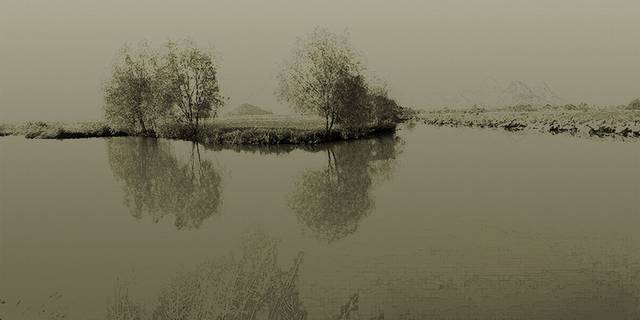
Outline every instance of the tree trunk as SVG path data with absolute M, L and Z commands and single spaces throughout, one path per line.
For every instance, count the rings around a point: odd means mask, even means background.
M 194 134 L 194 138 L 198 139 L 197 138 L 199 129 L 199 118 L 197 115 L 195 118 L 194 130 L 193 128 Z
M 141 130 L 143 135 L 146 135 L 147 131 L 144 121 L 142 118 L 139 118 L 139 124 L 141 128 Z
M 329 132 L 329 117 L 328 113 L 325 113 L 325 130 L 328 135 Z
M 329 127 L 329 131 L 331 131 L 333 127 L 335 118 L 336 117 L 332 115 L 331 118 L 330 124 Z

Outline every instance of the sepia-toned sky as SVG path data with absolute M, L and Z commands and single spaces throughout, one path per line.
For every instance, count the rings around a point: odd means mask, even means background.
M 179 1 L 139 0 L 1 0 L 0 8 L 0 122 L 31 120 L 92 120 L 101 117 L 102 97 L 101 88 L 118 49 L 125 43 L 135 43 L 144 39 L 158 45 L 168 38 L 191 37 L 203 46 L 213 46 L 218 54 L 223 93 L 230 98 L 230 106 L 248 102 L 279 112 L 289 112 L 274 96 L 278 66 L 289 53 L 296 37 L 305 34 L 317 26 L 323 26 L 335 32 L 349 31 L 353 45 L 364 55 L 369 71 L 389 84 L 392 93 L 403 105 L 428 108 L 434 93 L 473 91 L 491 78 L 504 84 L 516 79 L 534 83 L 544 81 L 569 102 L 586 102 L 594 104 L 625 104 L 640 95 L 640 1 L 636 0 L 384 0 L 327 0 L 323 1 L 279 0 L 183 0 Z

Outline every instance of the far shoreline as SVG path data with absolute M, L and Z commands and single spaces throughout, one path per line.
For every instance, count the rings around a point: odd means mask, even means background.
M 445 108 L 437 110 L 421 111 L 413 116 L 413 120 L 432 126 L 467 127 L 494 129 L 500 129 L 511 132 L 532 132 L 556 135 L 560 134 L 581 137 L 610 138 L 627 138 L 640 141 L 640 110 L 620 107 L 576 107 L 572 105 L 562 106 L 539 106 L 522 105 L 510 107 L 489 109 L 477 107 L 462 109 L 451 109 Z

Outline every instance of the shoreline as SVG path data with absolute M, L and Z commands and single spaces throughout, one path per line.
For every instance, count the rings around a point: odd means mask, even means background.
M 530 111 L 496 110 L 473 109 L 461 110 L 452 110 L 446 109 L 420 112 L 413 117 L 413 121 L 418 121 L 427 125 L 455 127 L 468 127 L 501 129 L 512 132 L 525 131 L 543 133 L 555 135 L 560 134 L 582 137 L 611 138 L 628 138 L 640 141 L 640 110 L 613 109 L 615 108 L 580 110 L 564 110 L 539 108 Z
M 206 146 L 261 145 L 308 145 L 368 138 L 385 134 L 393 134 L 396 130 L 397 124 L 386 124 L 356 129 L 333 128 L 330 132 L 326 132 L 324 128 L 295 126 L 295 123 L 278 123 L 278 120 L 269 119 L 268 126 L 253 125 L 239 125 L 237 120 L 230 121 L 223 119 L 216 119 L 216 121 L 205 123 L 196 135 L 184 126 L 174 124 L 162 127 L 159 131 L 148 134 L 132 134 L 112 128 L 102 122 L 82 122 L 72 123 L 50 122 L 31 122 L 15 125 L 0 125 L 0 136 L 22 136 L 28 139 L 53 139 L 57 140 L 95 138 L 124 137 L 144 137 L 191 141 L 200 143 Z

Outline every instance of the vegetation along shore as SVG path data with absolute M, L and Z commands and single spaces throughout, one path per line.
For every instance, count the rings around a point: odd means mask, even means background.
M 475 107 L 468 109 L 443 109 L 432 111 L 424 111 L 416 114 L 413 118 L 426 124 L 439 126 L 462 127 L 495 128 L 510 131 L 530 131 L 557 134 L 566 134 L 587 137 L 633 138 L 633 140 L 640 138 L 640 100 L 633 100 L 628 106 L 606 107 L 599 107 L 587 106 L 586 104 L 557 106 L 540 106 L 522 105 L 504 108 L 490 109 Z
M 249 144 L 253 145 L 302 144 L 315 144 L 327 142 L 365 138 L 382 134 L 387 134 L 395 132 L 396 124 L 383 125 L 361 128 L 359 130 L 335 128 L 328 132 L 323 128 L 323 119 L 316 117 L 282 116 L 246 116 L 238 117 L 217 118 L 202 124 L 197 136 L 191 135 L 190 128 L 180 124 L 166 125 L 159 127 L 157 132 L 147 132 L 146 136 L 171 139 L 193 140 L 209 146 L 216 145 L 232 145 Z M 37 121 L 18 124 L 0 124 L 0 136 L 23 136 L 30 139 L 67 139 L 130 136 L 142 136 L 142 134 L 123 131 L 112 127 L 104 121 L 68 123 L 54 122 L 41 122 Z
M 189 140 L 209 144 L 313 144 L 331 141 L 361 138 L 383 133 L 393 132 L 407 110 L 390 97 L 386 86 L 371 83 L 364 75 L 364 64 L 352 48 L 346 35 L 338 35 L 318 27 L 312 32 L 299 39 L 278 75 L 279 83 L 276 94 L 282 102 L 287 104 L 303 116 L 286 118 L 270 115 L 266 118 L 219 119 L 220 110 L 228 100 L 222 93 L 218 77 L 218 62 L 211 51 L 199 47 L 192 40 L 169 41 L 159 48 L 154 48 L 144 41 L 135 47 L 124 46 L 118 54 L 110 77 L 104 84 L 104 120 L 97 122 L 74 123 L 70 124 L 60 123 L 31 122 L 19 125 L 0 125 L 0 135 L 23 135 L 28 138 L 47 138 L 58 139 L 119 136 L 142 136 Z
M 209 145 L 268 144 L 312 144 L 369 137 L 375 135 L 394 132 L 398 124 L 411 118 L 431 125 L 499 128 L 510 131 L 530 130 L 558 134 L 605 137 L 640 138 L 640 98 L 633 101 L 626 106 L 610 107 L 593 107 L 586 105 L 543 106 L 521 105 L 492 109 L 475 106 L 467 109 L 445 109 L 418 112 L 401 106 L 391 97 L 386 85 L 373 83 L 365 76 L 363 61 L 351 46 L 347 34 L 339 35 L 318 27 L 310 33 L 298 39 L 288 58 L 284 62 L 278 75 L 279 84 L 275 93 L 282 102 L 287 104 L 300 116 L 278 116 L 249 104 L 243 104 L 229 117 L 219 117 L 220 111 L 229 99 L 223 95 L 218 78 L 218 63 L 211 51 L 199 47 L 192 40 L 169 41 L 159 48 L 154 48 L 143 42 L 134 47 L 124 46 L 118 54 L 109 79 L 104 84 L 104 119 L 96 122 L 70 123 L 30 122 L 18 125 L 0 125 L 0 135 L 22 135 L 28 138 L 59 139 L 123 136 L 139 136 L 189 140 Z

